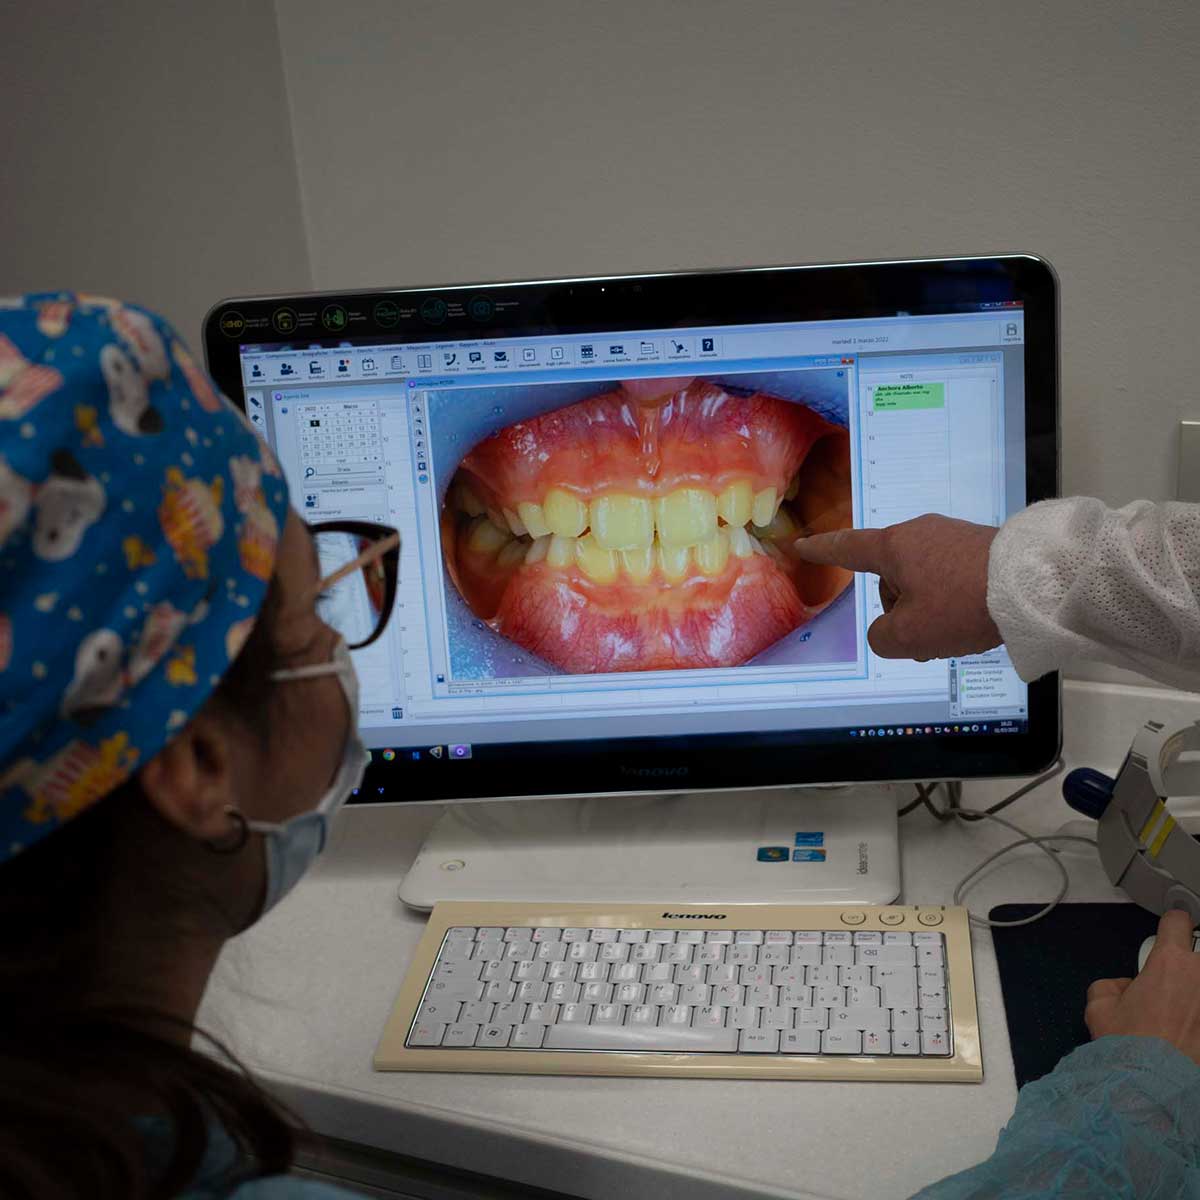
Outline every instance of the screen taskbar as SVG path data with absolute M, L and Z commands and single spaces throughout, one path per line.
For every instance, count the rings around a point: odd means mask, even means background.
M 1006 736 L 1028 732 L 1029 722 L 1023 719 L 1000 718 L 968 722 L 962 719 L 950 724 L 875 725 L 850 728 L 814 729 L 793 732 L 788 739 L 789 746 L 802 747 L 806 745 L 827 747 L 832 743 L 849 743 L 864 739 L 894 739 L 941 738 L 960 736 Z M 392 766 L 408 763 L 428 763 L 484 759 L 506 760 L 511 757 L 514 747 L 511 743 L 492 742 L 487 744 L 445 743 L 422 747 L 388 747 L 371 749 L 372 766 Z

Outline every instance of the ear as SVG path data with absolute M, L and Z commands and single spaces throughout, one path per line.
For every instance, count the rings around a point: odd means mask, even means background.
M 235 804 L 234 769 L 235 753 L 229 731 L 218 718 L 202 711 L 139 772 L 139 783 L 146 798 L 161 816 L 188 835 L 201 840 L 218 840 L 228 835 L 231 823 L 225 807 Z

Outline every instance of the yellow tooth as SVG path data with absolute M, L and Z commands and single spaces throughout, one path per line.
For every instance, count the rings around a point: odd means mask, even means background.
M 761 490 L 754 496 L 751 520 L 754 525 L 764 527 L 770 524 L 775 513 L 777 500 L 776 489 L 772 487 Z
M 724 569 L 730 553 L 730 542 L 725 530 L 718 530 L 713 536 L 698 544 L 695 548 L 696 563 L 703 574 L 712 576 L 719 575 Z
M 657 541 L 656 546 L 659 568 L 666 579 L 671 582 L 679 582 L 687 575 L 691 550 L 685 546 L 669 546 Z
M 547 564 L 553 567 L 566 567 L 575 562 L 575 538 L 555 534 L 551 537 L 546 557 Z
M 508 525 L 516 537 L 520 537 L 525 536 L 528 531 L 517 513 L 505 507 L 503 514 Z
M 589 515 L 591 532 L 602 547 L 613 550 L 632 549 L 651 546 L 654 534 L 654 522 L 650 501 L 639 497 L 624 495 L 611 495 L 592 500 Z
M 488 554 L 494 554 L 507 544 L 510 540 L 507 530 L 500 527 L 484 515 L 473 519 L 468 539 L 468 543 L 473 550 Z
M 525 559 L 529 543 L 514 539 L 506 544 L 501 550 L 497 558 L 497 566 L 506 569 L 521 564 Z
M 619 554 L 625 571 L 635 583 L 644 583 L 649 579 L 654 565 L 654 548 L 651 544 L 637 549 L 624 550 Z
M 524 559 L 527 564 L 535 564 L 543 561 L 546 557 L 552 540 L 551 536 L 547 535 L 536 538 L 528 549 Z
M 539 539 L 553 532 L 546 521 L 542 506 L 536 503 L 524 502 L 517 505 L 517 512 L 521 521 L 532 538 Z
M 798 493 L 799 485 L 798 473 L 791 478 L 784 494 L 784 499 L 790 501 L 794 499 Z
M 716 499 L 711 493 L 695 488 L 682 488 L 655 500 L 655 518 L 659 539 L 664 545 L 677 546 L 688 546 L 707 539 L 715 531 L 717 518 Z
M 740 558 L 750 557 L 753 553 L 753 546 L 750 535 L 741 525 L 727 529 L 731 553 Z
M 507 523 L 501 511 L 493 508 L 486 509 L 488 519 L 497 527 L 503 529 L 507 529 Z
M 761 542 L 757 538 L 749 534 L 748 535 L 752 548 L 754 554 L 765 556 L 766 553 Z
M 788 514 L 786 510 L 781 507 L 768 524 L 762 527 L 755 525 L 753 529 L 754 534 L 760 538 L 778 541 L 794 540 L 798 536 L 799 530 L 797 526 Z
M 551 489 L 546 495 L 543 505 L 544 518 L 549 529 L 553 533 L 572 538 L 580 536 L 587 527 L 587 506 L 573 495 L 561 489 Z
M 618 570 L 617 555 L 612 551 L 601 546 L 592 534 L 577 539 L 575 546 L 577 562 L 585 574 L 597 583 L 610 583 L 616 580 Z
M 753 503 L 753 493 L 749 481 L 742 480 L 729 485 L 721 491 L 717 501 L 717 513 L 729 526 L 742 527 L 750 520 Z

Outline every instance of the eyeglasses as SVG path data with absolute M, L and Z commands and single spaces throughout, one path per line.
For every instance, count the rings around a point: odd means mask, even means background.
M 316 605 L 318 616 L 341 635 L 351 650 L 364 648 L 374 642 L 386 627 L 396 597 L 400 543 L 400 533 L 393 528 L 371 522 L 349 521 L 329 521 L 309 526 L 316 547 L 322 578 L 317 588 Z

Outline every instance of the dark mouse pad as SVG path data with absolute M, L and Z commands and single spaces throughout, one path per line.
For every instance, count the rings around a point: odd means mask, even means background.
M 1018 1088 L 1050 1072 L 1064 1055 L 1090 1040 L 1083 1018 L 1088 986 L 1097 979 L 1134 976 L 1137 969 L 1137 954 L 1143 940 L 1156 932 L 1159 918 L 1132 903 L 1064 903 L 1033 925 L 992 929 Z M 992 920 L 1012 920 L 1030 916 L 1044 906 L 1037 904 L 1005 904 L 990 910 Z

